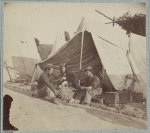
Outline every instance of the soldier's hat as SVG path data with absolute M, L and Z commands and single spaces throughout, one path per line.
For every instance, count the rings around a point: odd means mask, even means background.
M 52 66 L 53 68 L 53 64 L 50 63 L 46 65 L 51 68 Z
M 92 73 L 93 69 L 91 66 L 87 66 L 85 69 L 85 71 L 91 71 Z
M 62 63 L 61 62 L 60 67 L 66 67 L 66 63 Z
M 49 63 L 50 64 L 46 64 L 45 69 L 46 71 L 48 69 L 49 71 L 52 67 L 53 69 L 53 64 Z

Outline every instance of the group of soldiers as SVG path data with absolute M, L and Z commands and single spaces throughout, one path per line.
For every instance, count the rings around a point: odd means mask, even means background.
M 55 104 L 59 104 L 57 98 L 61 99 L 67 102 L 68 103 L 78 103 L 82 104 L 89 105 L 91 104 L 91 100 L 94 96 L 103 94 L 102 93 L 102 89 L 100 85 L 100 81 L 98 77 L 93 74 L 93 68 L 90 66 L 86 67 L 85 72 L 84 70 L 85 75 L 84 80 L 80 81 L 80 83 L 76 83 L 75 81 L 76 81 L 73 73 L 69 73 L 67 70 L 66 64 L 60 64 L 60 74 L 57 76 L 54 72 L 53 64 L 47 64 L 44 69 L 44 72 L 42 73 L 37 81 L 32 83 L 31 88 L 35 90 L 33 94 L 33 96 L 34 96 L 47 99 L 51 102 Z M 71 90 L 69 86 L 70 84 L 76 90 Z

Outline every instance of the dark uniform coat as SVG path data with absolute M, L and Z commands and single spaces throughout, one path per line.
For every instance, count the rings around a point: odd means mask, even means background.
M 100 86 L 100 81 L 98 77 L 93 75 L 92 79 L 91 77 L 90 79 L 89 77 L 84 79 L 81 83 L 81 86 L 90 87 L 91 85 L 92 89 L 90 90 L 83 90 L 79 89 L 81 88 L 79 85 L 78 91 L 75 93 L 74 98 L 80 100 L 84 99 L 85 97 L 86 92 L 88 91 L 88 92 L 91 96 L 92 97 L 93 97 L 102 93 L 102 89 L 100 88 L 101 84 Z

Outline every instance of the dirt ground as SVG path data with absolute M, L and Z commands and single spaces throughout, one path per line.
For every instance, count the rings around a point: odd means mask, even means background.
M 32 130 L 91 130 L 112 129 L 142 129 L 146 128 L 146 121 L 140 119 L 134 118 L 127 116 L 106 111 L 103 110 L 76 104 L 68 105 L 62 104 L 56 105 L 42 99 L 31 97 L 32 96 L 26 94 L 22 94 L 6 88 L 3 89 L 3 95 L 7 94 L 11 96 L 13 100 L 10 112 L 10 120 L 11 124 L 18 128 L 20 130 L 27 130 L 25 131 Z

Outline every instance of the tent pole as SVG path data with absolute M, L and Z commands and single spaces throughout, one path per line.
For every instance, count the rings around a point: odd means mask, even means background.
M 133 62 L 132 62 L 130 57 L 131 51 L 131 34 L 130 32 L 129 39 L 128 47 L 129 49 L 127 51 L 127 58 L 133 74 L 133 81 L 132 79 L 133 86 L 134 88 L 134 83 L 137 79 L 137 77 L 136 73 L 134 69 Z M 133 87 L 132 89 L 134 89 Z
M 16 73 L 14 68 L 15 79 L 16 77 L 17 79 Z
M 129 36 L 128 49 L 129 47 L 129 53 L 131 53 L 131 33 L 127 36 Z
M 84 35 L 84 31 L 82 31 L 81 46 L 81 50 L 80 57 L 80 71 L 82 68 L 82 60 L 83 48 Z M 79 83 L 80 85 L 80 81 L 79 79 Z
M 35 65 L 33 75 L 31 80 L 31 84 L 34 80 L 35 74 L 37 67 L 37 65 Z
M 10 80 L 11 82 L 12 80 L 12 79 L 11 75 L 7 66 L 5 67 L 8 73 Z
M 136 75 L 133 68 L 132 62 L 130 60 L 129 54 L 131 54 L 131 33 L 129 36 L 128 49 L 129 47 L 127 54 L 128 60 L 131 67 L 131 69 L 133 73 L 133 75 Z
M 4 65 L 9 76 L 10 80 L 11 82 L 12 80 L 12 78 L 10 73 L 9 68 L 6 61 L 4 61 Z

